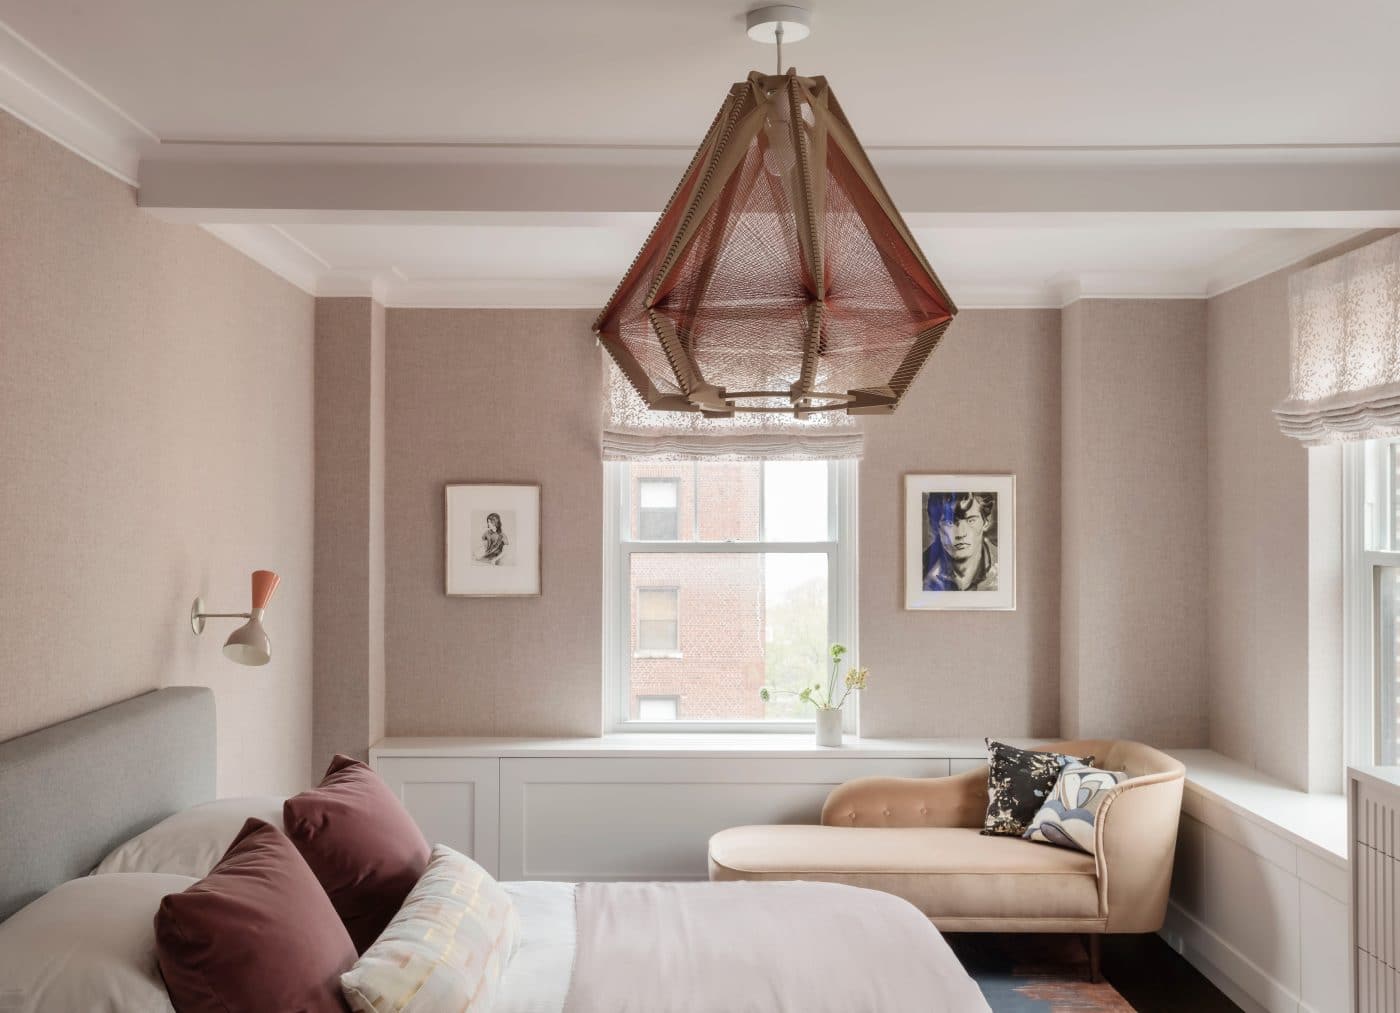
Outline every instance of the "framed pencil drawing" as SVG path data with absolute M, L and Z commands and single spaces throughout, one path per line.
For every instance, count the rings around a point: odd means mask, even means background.
M 912 610 L 1014 610 L 1016 606 L 1016 527 L 1015 480 L 1013 475 L 947 475 L 905 475 L 905 608 Z
M 540 488 L 539 484 L 466 483 L 445 486 L 446 595 L 453 596 L 486 597 L 509 596 L 536 596 L 540 594 Z

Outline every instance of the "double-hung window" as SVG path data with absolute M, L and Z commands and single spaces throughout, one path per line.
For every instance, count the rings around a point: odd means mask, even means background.
M 1344 570 L 1348 763 L 1393 765 L 1400 761 L 1400 439 L 1377 439 L 1347 445 L 1344 449 Z
M 838 641 L 855 650 L 855 461 L 809 461 L 605 462 L 605 687 L 609 730 L 797 730 L 811 727 L 812 712 L 784 693 L 765 703 L 759 693 L 764 686 L 795 691 L 827 677 L 828 645 Z

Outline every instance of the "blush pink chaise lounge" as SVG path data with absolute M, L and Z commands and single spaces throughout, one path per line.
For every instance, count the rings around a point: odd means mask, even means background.
M 875 777 L 856 779 L 832 790 L 823 807 L 820 825 L 743 826 L 720 831 L 708 843 L 711 880 L 813 880 L 843 883 L 893 893 L 911 902 L 945 932 L 1041 932 L 1089 934 L 1092 977 L 1098 980 L 1100 934 L 1155 932 L 1163 923 L 1171 878 L 1185 770 L 1183 764 L 1157 749 L 1132 741 L 1086 740 L 1058 742 L 1036 748 L 1097 758 L 1096 766 L 1129 773 L 1097 810 L 1095 855 L 1014 838 L 980 835 L 988 802 L 987 766 L 942 778 L 918 779 Z

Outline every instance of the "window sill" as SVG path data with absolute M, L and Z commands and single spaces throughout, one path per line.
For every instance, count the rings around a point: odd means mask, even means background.
M 655 650 L 642 650 L 633 652 L 632 657 L 636 659 L 650 660 L 663 659 L 679 660 L 684 657 L 683 653 L 679 651 Z
M 840 757 L 893 758 L 928 758 L 985 762 L 985 745 L 982 739 L 875 739 L 848 736 L 840 747 L 817 747 L 811 732 L 768 733 L 764 732 L 627 732 L 594 737 L 550 739 L 526 738 L 435 738 L 399 737 L 382 739 L 371 748 L 372 757 L 408 756 L 425 757 L 627 757 L 836 758 Z M 1040 740 L 1014 739 L 1011 744 L 1031 745 Z
M 1182 811 L 1210 826 L 1220 821 L 1220 808 L 1273 835 L 1283 837 L 1322 860 L 1345 869 L 1347 865 L 1347 803 L 1344 795 L 1299 791 L 1237 761 L 1210 750 L 1168 750 L 1186 765 L 1188 775 Z

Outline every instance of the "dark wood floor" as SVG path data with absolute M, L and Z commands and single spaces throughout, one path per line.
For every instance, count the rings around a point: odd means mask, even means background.
M 1086 1013 L 1122 1013 L 1129 1009 L 1139 1013 L 1240 1013 L 1239 1008 L 1157 935 L 1105 937 L 1102 941 L 1102 982 L 1090 981 L 1087 939 L 1083 935 L 1003 934 L 950 934 L 945 935 L 955 954 L 978 983 L 994 1013 L 1049 1013 L 1053 1010 L 1074 1010 Z
M 1103 975 L 1138 1013 L 1240 1013 L 1240 1009 L 1198 971 L 1156 935 L 1137 936 L 1107 936 L 1103 942 Z

